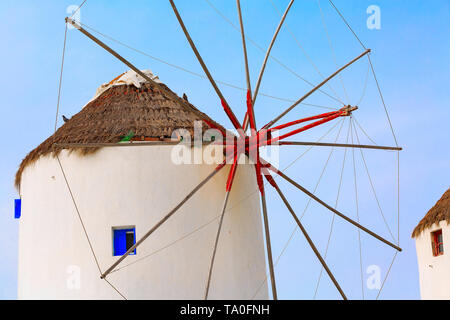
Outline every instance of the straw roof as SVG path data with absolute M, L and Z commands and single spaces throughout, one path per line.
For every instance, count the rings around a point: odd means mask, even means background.
M 435 205 L 435 206 L 431 208 L 425 216 L 419 223 L 414 230 L 412 234 L 412 238 L 419 236 L 422 231 L 431 227 L 436 223 L 437 224 L 442 221 L 447 221 L 448 224 L 450 224 L 450 189 L 448 189 L 441 198 Z
M 189 131 L 192 138 L 194 131 L 194 121 L 200 121 L 204 119 L 223 130 L 222 127 L 185 100 L 179 97 L 164 84 L 155 82 L 143 82 L 137 86 L 128 84 L 111 86 L 88 104 L 78 113 L 60 127 L 56 132 L 28 154 L 21 163 L 16 174 L 15 185 L 19 190 L 22 173 L 26 167 L 42 156 L 53 153 L 55 155 L 62 151 L 61 147 L 54 146 L 54 143 L 117 143 L 126 135 L 132 131 L 137 138 L 170 138 L 174 130 L 183 128 Z M 71 150 L 78 152 L 84 155 L 99 150 L 95 148 L 79 148 Z M 204 121 L 202 130 L 211 129 Z

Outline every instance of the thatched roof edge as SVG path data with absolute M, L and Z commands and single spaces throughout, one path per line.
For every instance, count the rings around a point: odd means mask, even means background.
M 416 238 L 425 230 L 431 228 L 434 224 L 438 224 L 442 221 L 447 221 L 447 224 L 450 224 L 450 187 L 437 202 L 428 212 L 415 228 L 412 234 L 412 238 Z
M 175 129 L 187 129 L 193 137 L 194 121 L 203 120 L 203 130 L 210 129 L 210 124 L 222 130 L 226 130 L 191 104 L 171 91 L 164 83 L 151 83 L 145 82 L 138 88 L 133 85 L 122 85 L 109 88 L 94 100 L 90 102 L 78 113 L 60 127 L 57 131 L 29 153 L 21 163 L 15 177 L 15 186 L 19 191 L 23 170 L 42 156 L 50 154 L 56 157 L 64 148 L 53 145 L 57 143 L 118 143 L 122 137 L 132 131 L 137 137 L 154 138 L 166 138 L 171 136 Z M 96 152 L 99 148 L 77 148 L 69 150 L 84 155 Z

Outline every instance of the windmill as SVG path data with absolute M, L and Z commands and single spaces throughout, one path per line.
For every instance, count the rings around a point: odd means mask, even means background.
M 312 240 L 298 216 L 275 180 L 275 176 L 285 180 L 291 185 L 354 227 L 397 251 L 401 251 L 399 245 L 388 240 L 333 207 L 260 156 L 260 149 L 270 145 L 291 146 L 308 146 L 401 151 L 398 145 L 394 147 L 348 143 L 344 144 L 285 140 L 307 131 L 338 119 L 349 117 L 358 110 L 358 106 L 344 105 L 337 110 L 281 124 L 281 120 L 289 113 L 346 69 L 364 57 L 367 57 L 373 70 L 369 55 L 371 51 L 362 45 L 364 51 L 346 64 L 324 79 L 272 120 L 260 128 L 256 126 L 256 114 L 254 108 L 269 57 L 278 35 L 295 0 L 290 1 L 280 21 L 267 50 L 254 88 L 252 88 L 247 53 L 246 39 L 240 1 L 236 0 L 239 18 L 246 77 L 246 112 L 243 120 L 239 121 L 210 72 L 190 35 L 186 26 L 173 0 L 169 0 L 179 24 L 196 57 L 219 100 L 236 133 L 231 139 L 211 143 L 221 145 L 224 155 L 223 161 L 170 210 L 164 214 L 159 220 L 131 245 L 107 268 L 103 271 L 96 260 L 100 274 L 100 278 L 115 288 L 108 280 L 109 276 L 120 268 L 124 260 L 128 258 L 154 234 L 182 209 L 202 189 L 231 163 L 230 169 L 226 175 L 225 193 L 220 207 L 219 220 L 207 274 L 205 278 L 204 299 L 211 298 L 211 284 L 216 267 L 217 249 L 222 237 L 223 223 L 237 174 L 241 166 L 239 160 L 243 155 L 252 163 L 254 176 L 257 184 L 262 212 L 264 237 L 270 277 L 271 290 L 274 300 L 278 297 L 272 252 L 271 238 L 266 200 L 266 180 L 268 185 L 275 190 L 286 207 L 325 271 L 343 299 L 347 297 L 337 279 Z M 133 138 L 126 132 L 128 140 L 90 143 L 86 142 L 80 143 L 48 141 L 47 148 L 51 147 L 55 150 L 79 148 L 88 153 L 90 149 L 123 147 L 128 146 L 143 148 L 177 144 L 180 142 L 164 141 L 164 136 L 158 141 L 147 141 L 139 143 L 125 143 Z M 150 86 L 149 90 L 163 90 L 163 86 L 149 74 L 140 70 L 84 28 L 82 24 L 70 18 L 66 18 L 66 24 L 71 25 L 126 65 Z M 192 108 L 186 99 L 180 99 L 166 89 L 164 93 L 179 104 L 185 110 L 189 110 L 209 127 L 218 131 L 227 136 L 225 129 L 197 110 Z M 56 156 L 60 168 L 81 222 L 83 221 L 60 159 Z M 83 230 L 89 242 L 90 250 L 95 254 L 86 229 L 83 224 Z M 278 136 L 273 135 L 274 131 L 291 130 Z M 73 123 L 77 117 L 75 115 L 68 124 Z M 296 126 L 301 126 L 295 129 L 289 129 Z

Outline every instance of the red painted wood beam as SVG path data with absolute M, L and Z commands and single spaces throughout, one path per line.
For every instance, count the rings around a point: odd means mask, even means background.
M 229 173 L 226 186 L 226 191 L 228 192 L 231 190 L 233 182 L 235 177 L 237 166 L 238 159 L 240 155 L 240 153 L 235 155 L 234 161 Z
M 244 123 L 246 122 L 246 118 L 249 117 L 250 125 L 250 127 L 252 131 L 252 136 L 254 133 L 255 135 L 257 131 L 256 126 L 255 119 L 253 111 L 253 104 L 250 90 L 247 90 L 247 111 L 246 115 L 244 119 Z
M 225 112 L 235 128 L 237 130 L 240 132 L 243 132 L 242 126 L 241 125 L 233 112 L 225 100 L 222 99 L 221 102 L 223 108 Z M 240 134 L 241 136 L 241 133 Z
M 276 130 L 280 130 L 291 126 L 296 125 L 301 123 L 310 121 L 324 118 L 335 115 L 336 114 L 342 112 L 340 111 L 333 111 L 335 112 L 330 112 L 318 115 L 305 118 L 294 121 L 275 127 L 271 128 L 270 131 Z

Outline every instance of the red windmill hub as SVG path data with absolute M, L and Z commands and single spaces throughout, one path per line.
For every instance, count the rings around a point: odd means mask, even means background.
M 283 124 L 269 129 L 269 123 L 258 131 L 254 120 L 252 103 L 250 90 L 247 90 L 247 111 L 243 123 L 245 123 L 246 119 L 250 119 L 250 135 L 245 134 L 243 128 L 226 102 L 222 99 L 222 105 L 227 115 L 237 131 L 239 132 L 239 136 L 235 137 L 232 141 L 225 140 L 224 145 L 225 145 L 224 152 L 226 156 L 226 162 L 233 160 L 232 169 L 227 180 L 226 191 L 230 190 L 233 182 L 239 157 L 243 152 L 255 165 L 255 169 L 258 186 L 261 194 L 264 194 L 264 189 L 262 177 L 262 167 L 259 152 L 260 147 L 277 144 L 283 140 L 341 117 L 349 116 L 359 107 L 347 105 L 339 110 L 304 118 Z M 311 123 L 277 137 L 272 138 L 272 132 L 288 128 L 305 122 L 311 122 Z M 263 175 L 267 178 L 272 179 L 266 169 Z M 269 163 L 264 166 L 271 166 Z M 208 121 L 207 125 L 212 125 Z

